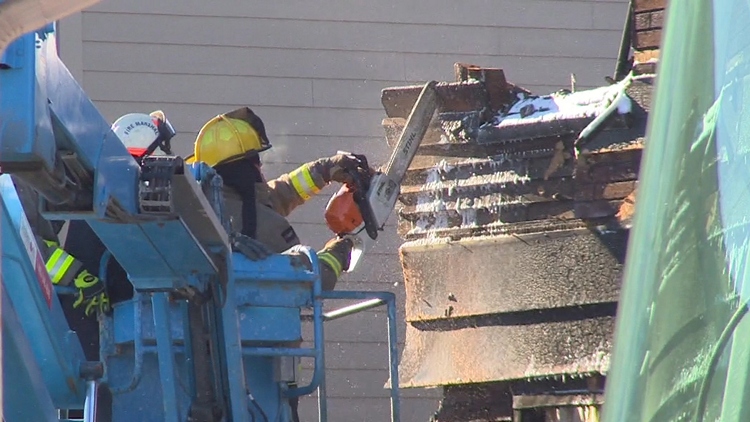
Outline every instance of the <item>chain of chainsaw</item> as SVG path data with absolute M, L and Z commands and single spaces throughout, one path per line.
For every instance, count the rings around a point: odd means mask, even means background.
M 140 179 L 139 182 L 139 203 L 141 212 L 152 214 L 170 214 L 175 211 L 172 192 L 172 178 L 178 165 L 178 161 L 176 157 L 170 157 L 150 156 L 143 159 Z

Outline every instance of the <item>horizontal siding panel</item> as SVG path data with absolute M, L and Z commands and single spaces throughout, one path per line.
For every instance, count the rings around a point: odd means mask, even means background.
M 279 49 L 220 46 L 196 46 L 119 43 L 86 41 L 83 45 L 84 69 L 94 71 L 112 71 L 178 74 L 265 76 L 300 78 L 365 79 L 392 81 L 404 80 L 403 54 L 390 52 L 363 52 Z
M 328 370 L 326 374 L 326 385 L 327 395 L 330 399 L 343 398 L 388 398 L 390 395 L 390 390 L 383 387 L 389 378 L 389 374 L 384 371 L 360 370 Z M 401 397 L 408 398 L 439 398 L 441 391 L 438 389 L 401 389 Z M 302 381 L 302 385 L 306 385 L 312 377 L 312 370 L 303 369 L 301 376 Z M 348 419 L 349 422 L 358 419 Z M 387 405 L 387 400 L 382 404 Z M 337 421 L 340 419 L 329 419 Z M 368 421 L 371 419 L 364 419 Z
M 380 343 L 387 342 L 388 338 L 387 327 L 387 315 L 383 312 L 362 312 L 339 319 L 326 322 L 324 334 L 326 343 L 346 342 L 353 343 Z M 403 313 L 397 319 L 397 331 L 399 339 L 399 343 L 403 343 L 405 336 L 406 324 L 404 320 Z M 302 336 L 305 341 L 313 341 L 314 337 L 313 332 L 313 328 L 311 323 L 303 324 Z
M 332 108 L 350 108 L 376 110 L 383 110 L 380 98 L 382 89 L 389 87 L 411 85 L 408 81 L 347 80 L 325 79 L 281 78 L 269 76 L 217 75 L 203 75 L 107 71 L 96 71 L 86 70 L 81 79 L 88 96 L 94 100 L 140 101 L 174 103 L 244 105 L 250 102 L 260 105 Z
M 263 120 L 269 133 L 277 135 L 318 136 L 354 136 L 377 137 L 383 134 L 381 122 L 385 112 L 376 110 L 305 108 L 262 106 L 257 107 L 250 103 L 249 105 Z M 203 105 L 176 103 L 123 102 L 113 99 L 96 101 L 95 105 L 108 120 L 113 121 L 118 117 L 136 110 L 147 110 L 162 109 L 166 111 L 175 125 L 181 131 L 197 133 L 204 123 L 216 115 L 233 109 L 232 105 Z
M 617 50 L 617 44 L 612 44 L 611 59 L 600 59 L 584 57 L 558 58 L 519 57 L 460 56 L 445 54 L 410 55 L 405 58 L 406 74 L 408 80 L 453 80 L 453 64 L 458 61 L 466 62 L 486 67 L 498 67 L 504 69 L 505 75 L 508 81 L 521 86 L 534 85 L 558 86 L 568 88 L 570 84 L 570 73 L 575 73 L 579 88 L 603 86 L 605 75 L 611 75 L 615 65 Z
M 265 167 L 264 172 L 270 177 L 272 166 L 283 165 L 284 169 L 291 168 L 292 170 L 298 166 L 316 159 L 333 155 L 340 151 L 346 151 L 365 154 L 371 166 L 376 168 L 386 163 L 391 152 L 386 145 L 384 137 L 303 136 L 287 135 L 269 133 L 268 135 L 273 147 L 262 154 L 262 159 Z M 172 140 L 172 146 L 175 154 L 184 157 L 192 153 L 197 132 L 186 132 L 180 131 L 169 110 L 165 109 L 170 120 L 177 128 L 177 135 Z M 154 110 L 144 109 L 137 112 L 149 112 Z M 274 176 L 279 175 L 273 172 Z
M 94 100 L 109 100 L 132 102 L 175 103 L 245 105 L 250 101 L 262 101 L 261 105 L 306 107 L 313 105 L 312 81 L 304 79 L 239 76 L 173 75 L 149 73 L 85 71 L 84 82 L 87 94 Z
M 206 2 L 199 0 L 164 0 L 157 2 L 146 0 L 133 0 L 124 3 L 114 0 L 106 0 L 87 10 L 97 12 L 110 12 L 129 13 L 136 9 L 155 14 L 283 19 L 292 17 L 301 19 L 340 22 L 381 22 L 477 26 L 501 26 L 527 28 L 552 28 L 573 29 L 594 27 L 592 7 L 598 1 L 523 0 L 469 0 L 458 2 L 451 0 L 411 0 L 407 2 L 395 0 L 375 2 L 364 0 L 347 1 L 344 8 L 341 2 L 334 0 L 311 2 L 300 0 L 280 2 L 249 2 L 238 0 L 215 2 Z M 604 0 L 618 5 L 624 12 L 627 0 Z
M 609 51 L 589 42 L 591 38 L 617 39 L 621 31 L 585 29 L 555 29 L 519 27 L 490 27 L 348 22 L 306 21 L 291 19 L 256 19 L 246 18 L 170 16 L 147 14 L 85 14 L 83 18 L 85 41 L 149 44 L 155 43 L 162 44 L 251 47 L 286 49 L 359 51 L 378 52 L 522 55 L 534 55 L 571 57 L 585 47 L 588 54 L 597 57 L 609 57 Z M 525 15 L 526 11 L 505 10 L 503 16 Z M 565 20 L 564 16 L 553 16 L 555 20 Z M 592 12 L 591 5 L 587 5 L 589 18 Z M 570 8 L 563 8 L 570 15 Z
M 385 343 L 327 343 L 325 352 L 326 354 L 326 368 L 336 370 L 356 370 L 360 369 L 371 370 L 378 370 L 386 374 L 389 368 L 388 357 L 388 345 Z M 314 363 L 312 359 L 302 359 L 302 368 L 310 370 L 314 368 Z M 312 347 L 312 343 L 304 343 L 302 347 Z
M 328 400 L 328 420 L 339 422 L 374 422 L 391 420 L 389 402 L 386 398 L 353 400 L 346 398 L 333 398 Z M 401 420 L 407 422 L 421 422 L 428 421 L 437 410 L 439 406 L 439 398 L 406 398 L 401 401 Z M 300 398 L 299 414 L 302 421 L 318 421 L 317 398 L 310 396 Z
M 290 135 L 270 137 L 273 147 L 262 154 L 263 163 L 278 163 L 299 165 L 323 157 L 333 155 L 340 151 L 346 151 L 356 153 L 363 153 L 367 156 L 369 164 L 373 167 L 385 164 L 391 152 L 387 145 L 384 136 L 363 137 L 319 136 L 298 136 Z
M 604 0 L 598 0 L 593 5 L 593 20 L 595 29 L 606 29 L 623 31 L 622 30 L 625 24 L 628 10 L 626 1 L 617 1 L 611 2 Z
M 390 87 L 407 85 L 406 81 L 376 81 L 363 79 L 355 80 L 315 79 L 312 81 L 313 93 L 313 102 L 316 107 L 339 107 L 383 110 L 383 108 L 380 98 L 381 90 Z

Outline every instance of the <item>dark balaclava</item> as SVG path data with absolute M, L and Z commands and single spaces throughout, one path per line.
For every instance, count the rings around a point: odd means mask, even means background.
M 233 188 L 240 196 L 242 200 L 242 226 L 241 233 L 252 238 L 256 238 L 257 224 L 256 197 L 255 184 L 261 183 L 264 179 L 260 170 L 260 160 L 258 154 L 252 154 L 252 155 L 232 162 L 216 165 L 215 170 L 222 177 L 224 185 Z

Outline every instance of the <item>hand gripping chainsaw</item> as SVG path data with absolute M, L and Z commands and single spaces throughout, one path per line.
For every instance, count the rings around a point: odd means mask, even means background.
M 332 196 L 326 207 L 325 216 L 328 227 L 339 236 L 350 238 L 354 243 L 348 272 L 354 271 L 362 256 L 366 252 L 374 245 L 378 235 L 395 206 L 400 190 L 401 184 L 436 111 L 438 99 L 435 89 L 436 81 L 429 81 L 423 88 L 408 118 L 399 139 L 385 168 L 372 173 L 364 157 L 355 155 L 359 160 L 363 168 L 350 173 L 353 183 L 342 186 L 340 190 Z

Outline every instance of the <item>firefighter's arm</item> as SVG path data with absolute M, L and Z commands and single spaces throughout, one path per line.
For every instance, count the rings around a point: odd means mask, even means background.
M 327 185 L 332 182 L 347 183 L 351 182 L 351 176 L 363 163 L 354 155 L 341 153 L 328 158 L 323 158 L 304 164 L 293 171 L 267 183 L 270 191 L 270 198 L 274 209 L 284 216 L 290 215 L 291 211 L 311 198 Z
M 110 308 L 109 298 L 106 293 L 104 283 L 83 267 L 82 263 L 62 249 L 57 242 L 37 237 L 37 241 L 44 259 L 47 271 L 53 284 L 63 286 L 72 286 L 78 289 L 77 299 L 74 303 L 74 308 L 83 307 L 86 316 L 92 315 L 96 311 L 109 312 Z
M 334 290 L 335 286 L 343 271 L 347 270 L 349 266 L 351 250 L 353 245 L 350 239 L 333 238 L 329 241 L 322 250 L 317 253 L 319 261 L 320 267 L 322 287 L 324 291 L 329 291 Z M 299 249 L 302 245 L 296 245 L 282 253 L 286 254 L 296 255 L 303 260 L 303 264 L 309 269 L 311 268 L 311 263 L 304 254 L 300 253 Z
M 353 245 L 352 241 L 347 238 L 339 238 L 337 237 L 330 240 L 321 251 L 317 254 L 321 264 L 321 274 L 323 290 L 333 290 L 343 271 L 349 270 L 350 258 Z

